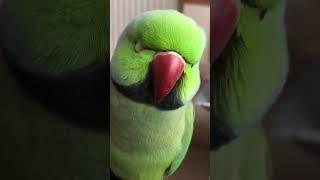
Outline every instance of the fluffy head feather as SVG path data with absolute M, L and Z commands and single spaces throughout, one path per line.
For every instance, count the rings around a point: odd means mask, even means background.
M 195 94 L 199 87 L 200 82 L 199 69 L 199 62 L 205 46 L 205 33 L 192 19 L 174 10 L 156 10 L 147 12 L 133 20 L 127 27 L 120 38 L 111 63 L 111 74 L 113 82 L 117 85 L 118 89 L 132 99 L 146 103 L 153 104 L 152 85 L 150 77 L 151 75 L 149 66 L 154 57 L 157 52 L 172 51 L 176 52 L 184 58 L 186 65 L 182 76 L 163 104 L 158 106 L 168 109 L 173 109 L 179 107 L 189 101 Z
M 98 0 L 94 1 L 84 0 L 51 0 L 47 1 L 35 0 L 8 0 L 3 2 L 0 12 L 0 22 L 1 44 L 4 48 L 6 57 L 8 55 L 11 64 L 24 71 L 43 76 L 58 76 L 62 74 L 66 74 L 83 69 L 98 63 L 105 63 L 108 47 L 108 36 L 109 28 L 107 28 L 107 5 L 105 0 Z

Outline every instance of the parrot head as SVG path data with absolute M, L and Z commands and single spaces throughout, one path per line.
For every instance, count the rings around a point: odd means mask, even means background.
M 205 33 L 192 19 L 174 10 L 156 10 L 147 12 L 137 17 L 126 27 L 119 40 L 111 62 L 111 75 L 112 81 L 119 91 L 129 98 L 136 101 L 153 105 L 158 108 L 169 110 L 176 109 L 182 106 L 187 102 L 191 100 L 198 90 L 200 83 L 199 62 L 205 47 Z

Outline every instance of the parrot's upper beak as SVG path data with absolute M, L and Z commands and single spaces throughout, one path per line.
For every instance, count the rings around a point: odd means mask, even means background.
M 185 62 L 183 58 L 178 53 L 171 51 L 169 52 L 163 52 L 157 53 L 154 57 L 153 61 L 151 63 L 151 69 L 153 81 L 154 97 L 157 102 L 161 101 L 162 99 L 168 95 L 175 85 L 176 83 L 180 78 L 184 70 L 185 66 Z
M 217 59 L 227 44 L 236 28 L 237 25 L 240 17 L 240 0 L 213 0 L 213 9 L 211 12 L 211 18 L 213 18 L 213 23 L 211 23 L 211 27 L 213 35 L 212 36 L 213 39 L 211 40 L 212 44 L 211 43 L 212 51 L 211 64 L 215 64 L 214 63 Z

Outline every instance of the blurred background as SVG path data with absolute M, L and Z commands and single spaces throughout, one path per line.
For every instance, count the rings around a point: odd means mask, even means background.
M 320 109 L 320 19 L 320 0 L 288 0 L 287 3 L 286 25 L 288 34 L 288 40 L 290 59 L 290 70 L 287 83 L 280 97 L 266 118 L 266 123 L 272 150 L 274 170 L 274 180 L 292 180 L 301 179 L 316 180 L 320 179 Z
M 210 55 L 209 49 L 210 31 L 210 5 L 209 0 L 110 0 L 110 49 L 111 59 L 119 37 L 126 26 L 134 17 L 142 14 L 142 12 L 159 9 L 174 9 L 183 13 L 188 16 L 193 18 L 205 31 L 207 35 L 207 46 L 201 60 L 200 68 L 202 81 L 201 89 L 194 99 L 194 102 L 196 106 L 196 116 L 193 140 L 187 156 L 182 165 L 175 174 L 167 179 L 172 180 L 207 180 L 209 176 L 209 122 L 210 116 L 209 109 L 210 83 L 209 85 L 210 73 L 209 59 Z
M 271 145 L 274 169 L 274 180 L 320 180 L 320 174 L 320 81 L 320 10 L 320 0 L 288 0 L 286 25 L 288 33 L 288 41 L 290 57 L 290 70 L 288 80 L 280 97 L 267 116 L 265 120 Z M 145 11 L 155 9 L 176 9 L 192 17 L 204 28 L 207 33 L 207 39 L 210 40 L 209 33 L 209 10 L 210 12 L 209 0 L 110 0 L 111 19 L 110 26 L 111 40 L 110 48 L 111 56 L 117 41 L 120 34 L 131 19 Z M 208 179 L 209 155 L 208 149 L 209 137 L 209 112 L 200 106 L 197 106 L 197 116 L 192 146 L 182 166 L 174 176 L 167 179 L 186 180 L 196 180 Z M 201 62 L 201 75 L 205 83 L 209 80 L 209 41 Z M 201 91 L 195 99 L 195 103 L 200 104 L 208 101 L 209 93 L 209 86 L 203 85 Z

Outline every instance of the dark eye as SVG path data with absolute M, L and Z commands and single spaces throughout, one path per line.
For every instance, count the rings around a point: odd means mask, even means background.
M 143 47 L 141 43 L 139 42 L 138 41 L 135 45 L 135 47 L 134 47 L 136 52 L 139 52 L 143 50 Z

